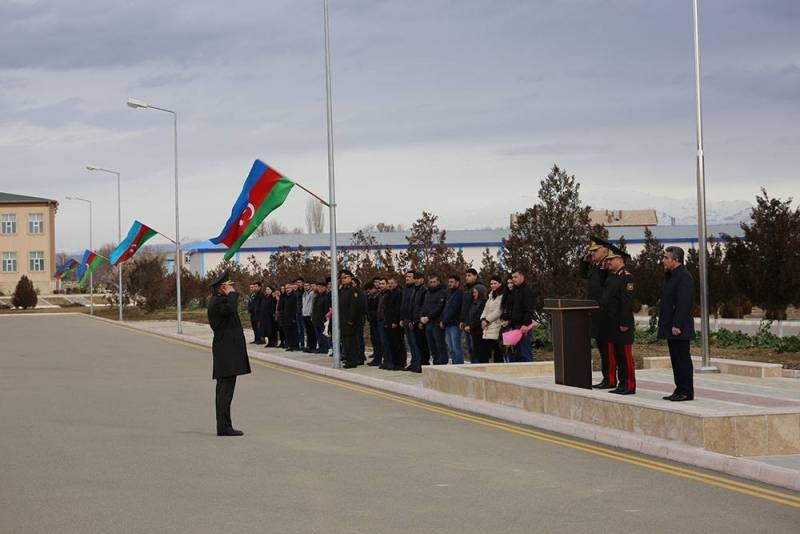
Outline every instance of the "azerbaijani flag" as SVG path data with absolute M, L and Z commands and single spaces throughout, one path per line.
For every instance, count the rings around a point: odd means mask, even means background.
M 148 240 L 158 233 L 148 226 L 143 224 L 137 220 L 133 224 L 124 240 L 110 253 L 109 260 L 111 264 L 115 266 L 128 259 Z
M 59 280 L 68 272 L 78 267 L 79 263 L 74 259 L 70 258 L 62 265 L 56 271 L 53 276 L 54 278 Z
M 274 169 L 257 159 L 254 163 L 246 180 L 242 191 L 233 207 L 229 218 L 219 236 L 210 239 L 211 243 L 227 245 L 228 249 L 224 256 L 225 261 L 229 260 L 269 214 L 284 203 L 285 199 L 295 184 Z
M 102 262 L 102 258 L 94 252 L 87 249 L 84 253 L 83 257 L 76 273 L 78 280 L 81 285 L 86 281 L 93 270 Z

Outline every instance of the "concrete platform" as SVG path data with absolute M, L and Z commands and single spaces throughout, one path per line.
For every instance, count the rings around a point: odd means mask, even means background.
M 755 379 L 726 375 L 699 375 L 695 377 L 696 401 L 677 403 L 662 400 L 662 396 L 673 391 L 671 370 L 637 370 L 637 394 L 628 396 L 610 395 L 606 390 L 589 390 L 554 384 L 550 362 L 528 364 L 499 364 L 427 367 L 423 371 L 423 386 L 444 393 L 454 394 L 534 412 L 662 439 L 677 441 L 732 456 L 753 456 L 780 455 L 800 453 L 800 384 L 793 381 Z

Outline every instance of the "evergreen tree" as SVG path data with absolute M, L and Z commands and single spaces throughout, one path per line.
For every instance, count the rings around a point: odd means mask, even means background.
M 462 251 L 456 251 L 448 247 L 446 243 L 446 230 L 440 229 L 437 223 L 438 216 L 423 211 L 422 216 L 414 222 L 407 237 L 408 247 L 406 251 L 400 254 L 398 263 L 406 268 L 418 270 L 427 273 L 437 274 L 441 277 L 445 277 L 451 274 L 461 274 L 472 265 L 464 259 Z
M 480 279 L 488 288 L 488 283 L 491 276 L 500 275 L 500 266 L 497 261 L 494 253 L 491 252 L 489 248 L 486 248 L 482 254 L 481 266 L 478 270 Z
M 800 302 L 800 213 L 800 209 L 791 209 L 792 197 L 785 201 L 777 198 L 770 198 L 766 190 L 761 188 L 762 195 L 756 197 L 757 205 L 751 210 L 750 223 L 742 223 L 741 227 L 744 232 L 744 240 L 748 253 L 748 265 L 751 275 L 750 286 L 753 302 L 764 310 L 766 319 L 775 320 L 786 320 L 786 306 Z
M 555 165 L 546 178 L 540 182 L 539 198 L 540 202 L 517 216 L 512 223 L 509 237 L 503 240 L 503 262 L 511 269 L 521 268 L 526 271 L 528 282 L 532 284 L 540 299 L 548 297 L 565 297 L 582 295 L 584 282 L 577 276 L 577 267 L 585 252 L 587 237 L 591 229 L 589 214 L 590 207 L 581 205 L 579 194 L 579 182 Z
M 12 296 L 12 305 L 16 308 L 20 308 L 24 309 L 36 307 L 38 300 L 38 296 L 32 283 L 26 275 L 22 275 L 18 283 Z
M 653 235 L 652 231 L 645 226 L 645 234 L 644 247 L 636 257 L 632 259 L 630 268 L 636 281 L 636 299 L 641 303 L 648 306 L 650 314 L 657 312 L 656 305 L 660 297 L 664 279 L 664 271 L 662 260 L 664 253 L 664 247 Z

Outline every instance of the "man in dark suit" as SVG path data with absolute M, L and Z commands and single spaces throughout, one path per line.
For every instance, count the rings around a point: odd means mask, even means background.
M 694 279 L 684 265 L 684 251 L 679 247 L 671 246 L 666 248 L 662 261 L 667 276 L 662 290 L 659 308 L 659 320 L 658 337 L 667 340 L 676 388 L 672 395 L 662 397 L 666 400 L 681 402 L 694 399 L 693 380 L 693 366 L 690 354 L 690 344 L 694 336 L 693 300 L 694 296 Z
M 236 376 L 251 373 L 245 338 L 240 320 L 238 306 L 239 296 L 229 278 L 229 271 L 225 270 L 212 282 L 211 287 L 214 294 L 210 299 L 207 312 L 209 324 L 214 333 L 212 348 L 213 360 L 213 379 L 217 380 L 216 391 L 217 436 L 242 436 L 243 432 L 232 427 L 230 408 L 236 383 Z

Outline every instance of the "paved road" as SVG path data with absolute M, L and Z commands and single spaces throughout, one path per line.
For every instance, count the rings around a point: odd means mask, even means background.
M 437 412 L 253 363 L 254 373 L 240 380 L 233 406 L 234 424 L 247 432 L 243 438 L 218 438 L 213 431 L 213 388 L 209 350 L 138 333 L 83 316 L 0 316 L 0 533 L 253 532 L 296 533 L 405 533 L 612 532 L 797 532 L 800 508 L 642 467 L 454 417 L 450 411 Z

